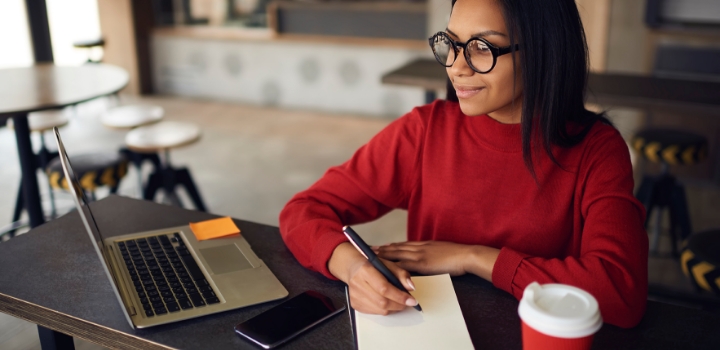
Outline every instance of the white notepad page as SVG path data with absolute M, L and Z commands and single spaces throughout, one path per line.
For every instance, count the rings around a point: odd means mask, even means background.
M 386 316 L 365 314 L 355 311 L 356 329 L 358 346 L 359 350 L 378 350 L 387 349 L 391 350 L 410 349 L 414 350 L 429 349 L 474 349 L 449 275 L 445 275 L 411 277 L 417 291 L 410 292 L 421 305 L 423 312 L 418 311 L 411 307 L 407 307 L 404 311 Z

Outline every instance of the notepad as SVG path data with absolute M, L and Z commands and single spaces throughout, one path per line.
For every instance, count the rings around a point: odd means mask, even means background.
M 418 300 L 424 312 L 419 312 L 413 308 L 409 307 L 398 313 L 386 316 L 364 314 L 354 310 L 358 349 L 363 350 L 377 350 L 388 349 L 392 350 L 407 349 L 417 350 L 426 349 L 474 349 L 449 275 L 411 277 L 417 290 L 410 293 Z
M 240 233 L 240 229 L 235 224 L 233 220 L 229 217 L 224 217 L 216 219 L 208 220 L 196 223 L 190 223 L 189 225 L 196 238 L 200 241 L 209 239 L 218 238 Z

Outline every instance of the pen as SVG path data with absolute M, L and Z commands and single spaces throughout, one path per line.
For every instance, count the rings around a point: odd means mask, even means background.
M 380 260 L 371 249 L 352 228 L 348 226 L 343 226 L 343 232 L 353 245 L 379 272 L 383 274 L 386 279 L 394 286 L 401 291 L 408 293 L 408 292 L 397 278 Z M 415 309 L 422 312 L 422 307 L 418 304 L 414 306 Z

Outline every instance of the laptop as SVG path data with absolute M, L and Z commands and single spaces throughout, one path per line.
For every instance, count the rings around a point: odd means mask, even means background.
M 108 277 L 128 323 L 134 328 L 145 328 L 217 313 L 286 297 L 288 292 L 264 263 L 255 254 L 246 240 L 240 235 L 210 240 L 198 241 L 188 226 L 170 227 L 165 229 L 143 232 L 130 232 L 126 235 L 103 238 L 85 195 L 78 183 L 57 128 L 53 128 L 62 165 L 67 183 L 87 232 L 99 257 L 100 263 Z

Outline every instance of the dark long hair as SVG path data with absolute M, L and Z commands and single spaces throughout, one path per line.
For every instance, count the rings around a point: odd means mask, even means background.
M 513 51 L 513 63 L 518 56 L 522 67 L 523 101 L 521 121 L 523 158 L 529 171 L 535 177 L 531 150 L 544 149 L 552 161 L 560 166 L 551 150 L 552 145 L 568 148 L 578 144 L 583 140 L 595 122 L 599 121 L 610 124 L 603 114 L 597 114 L 587 110 L 584 105 L 588 73 L 588 50 L 584 31 L 575 0 L 496 0 L 503 10 L 510 42 L 519 44 L 519 56 Z M 454 89 L 448 79 L 447 100 L 457 101 L 457 97 Z M 576 133 L 568 133 L 567 122 L 575 122 L 583 127 Z M 457 0 L 452 0 L 453 7 Z

